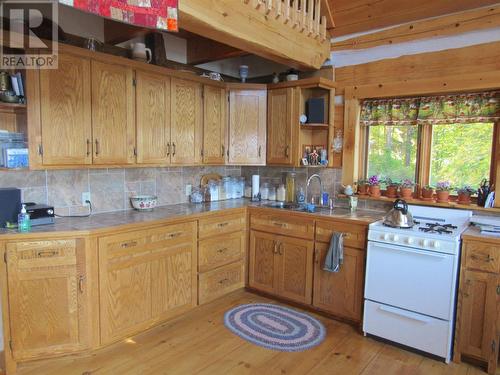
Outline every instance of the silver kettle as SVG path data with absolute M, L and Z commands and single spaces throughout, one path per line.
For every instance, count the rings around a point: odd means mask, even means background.
M 383 219 L 383 224 L 390 227 L 399 228 L 412 228 L 415 224 L 412 215 L 408 210 L 408 205 L 406 201 L 401 199 L 397 199 L 394 203 L 393 208 L 389 212 Z

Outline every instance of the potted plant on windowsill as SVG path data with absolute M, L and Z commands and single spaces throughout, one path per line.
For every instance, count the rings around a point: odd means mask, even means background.
M 433 201 L 434 199 L 434 187 L 430 186 L 431 185 L 427 185 L 422 188 L 422 197 L 421 199 L 425 201 Z
M 408 200 L 413 198 L 413 188 L 416 184 L 414 182 L 408 179 L 404 179 L 400 185 L 400 198 Z
M 385 181 L 386 185 L 386 191 L 385 195 L 389 198 L 396 198 L 397 196 L 397 191 L 399 187 L 400 184 L 398 182 L 394 181 L 393 181 L 389 178 L 388 177 Z
M 369 191 L 371 193 L 369 193 L 371 197 L 377 198 L 381 196 L 380 185 L 380 179 L 378 175 L 372 175 L 368 180 L 369 186 L 370 184 Z
M 367 180 L 362 179 L 357 182 L 357 191 L 359 195 L 364 196 L 365 196 L 369 194 L 369 184 Z
M 465 205 L 469 205 L 471 202 L 471 197 L 475 192 L 475 190 L 469 185 L 464 185 L 464 186 L 458 189 L 457 190 L 458 197 L 457 199 L 457 203 L 460 204 Z
M 452 189 L 451 185 L 449 181 L 439 181 L 436 185 L 437 202 L 440 203 L 448 203 L 449 199 L 449 194 Z

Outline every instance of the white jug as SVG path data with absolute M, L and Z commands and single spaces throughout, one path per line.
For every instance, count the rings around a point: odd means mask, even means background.
M 144 43 L 137 42 L 139 43 L 134 43 L 132 46 L 132 55 L 133 59 L 145 61 L 150 64 L 152 58 L 152 54 L 151 49 L 147 48 L 146 47 Z

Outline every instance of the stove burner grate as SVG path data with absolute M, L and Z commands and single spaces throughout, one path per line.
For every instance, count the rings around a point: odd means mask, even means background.
M 447 234 L 451 234 L 453 233 L 453 229 L 457 229 L 458 227 L 451 224 L 430 223 L 426 223 L 426 227 L 419 227 L 419 230 L 423 232 L 430 233 Z

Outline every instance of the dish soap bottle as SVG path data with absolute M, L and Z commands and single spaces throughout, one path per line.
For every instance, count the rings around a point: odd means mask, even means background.
M 27 213 L 25 204 L 22 204 L 22 207 L 20 212 L 18 215 L 18 231 L 21 232 L 29 232 L 31 228 L 30 215 Z

